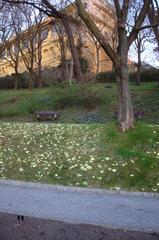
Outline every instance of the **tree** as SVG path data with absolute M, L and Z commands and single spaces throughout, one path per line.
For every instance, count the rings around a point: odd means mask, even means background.
M 143 28 L 142 24 L 149 9 L 152 0 L 144 0 L 136 20 L 129 35 L 128 36 L 127 29 L 127 21 L 129 13 L 130 0 L 122 0 L 124 1 L 113 0 L 115 9 L 116 21 L 118 41 L 118 45 L 116 50 L 113 49 L 108 40 L 100 30 L 98 26 L 94 22 L 89 13 L 85 10 L 84 6 L 80 0 L 75 0 L 75 5 L 77 9 L 79 17 L 81 18 L 89 30 L 94 36 L 98 41 L 105 52 L 112 61 L 114 65 L 115 73 L 116 71 L 117 85 L 118 107 L 118 118 L 119 128 L 124 132 L 134 127 L 134 117 L 132 103 L 128 83 L 128 64 L 127 66 L 128 58 L 128 51 L 132 43 L 134 42 L 138 35 L 138 32 Z M 71 16 L 64 11 L 60 11 L 52 4 L 47 0 L 38 1 L 30 2 L 25 0 L 23 1 L 13 1 L 9 0 L 4 2 L 24 3 L 29 4 L 35 7 L 49 16 L 51 16 L 61 20 L 65 28 L 69 41 L 76 71 L 79 80 L 81 80 L 81 71 L 76 47 L 73 38 L 73 34 L 69 24 L 69 20 Z M 100 1 L 103 6 L 111 7 L 110 5 L 108 6 L 107 3 L 103 1 Z M 63 1 L 60 2 L 63 3 Z
M 50 1 L 46 0 L 29 1 L 25 0 L 3 0 L 3 2 L 5 2 L 17 4 L 21 3 L 22 4 L 27 4 L 33 7 L 34 7 L 48 16 L 56 19 L 60 19 L 65 29 L 68 39 L 71 51 L 73 61 L 74 65 L 75 75 L 78 82 L 82 82 L 83 80 L 83 78 L 79 60 L 78 54 L 74 39 L 72 30 L 70 26 L 70 19 L 72 19 L 70 15 L 65 13 L 65 11 L 64 10 L 60 11 L 56 5 L 57 4 L 51 4 Z M 63 6 L 65 2 L 66 1 L 61 0 L 58 6 Z
M 156 54 L 158 52 L 159 52 L 159 30 L 158 26 L 159 18 L 159 5 L 157 0 L 153 0 L 151 3 L 148 13 L 148 16 L 150 23 L 152 26 L 155 36 L 158 47 L 157 49 L 155 49 Z M 158 78 L 158 88 L 159 86 L 159 76 Z
M 46 38 L 48 33 L 48 29 L 47 24 L 43 23 L 43 15 L 42 13 L 37 11 L 34 7 L 23 6 L 23 8 L 20 4 L 19 6 L 15 6 L 17 10 L 21 12 L 21 19 L 23 19 L 23 25 L 20 29 L 19 25 L 20 25 L 18 20 L 17 22 L 17 18 L 15 15 L 12 20 L 13 21 L 15 36 L 15 40 L 18 47 L 19 48 L 20 56 L 25 66 L 28 71 L 30 76 L 29 75 L 28 88 L 32 90 L 33 84 L 33 78 L 35 78 L 36 79 L 38 83 L 38 87 L 42 87 L 43 84 L 41 74 L 42 68 L 41 64 L 42 58 L 42 44 L 43 42 Z M 21 30 L 23 29 L 24 31 Z
M 21 14 L 17 11 L 17 8 L 12 8 L 12 11 L 9 7 L 8 9 L 7 14 L 9 16 L 10 26 L 10 34 L 9 34 L 12 39 L 11 41 L 9 40 L 3 39 L 3 44 L 4 50 L 6 53 L 5 55 L 4 53 L 4 58 L 14 70 L 15 78 L 15 84 L 14 89 L 18 89 L 19 81 L 19 71 L 20 53 L 20 48 L 18 38 L 16 42 L 14 41 L 16 36 L 15 29 L 16 25 L 18 25 L 18 29 L 20 29 L 22 30 L 23 23 Z
M 152 34 L 152 30 L 148 28 L 149 29 L 144 29 L 140 31 L 139 32 L 134 42 L 131 46 L 130 48 L 130 52 L 137 56 L 137 62 L 135 65 L 137 66 L 137 70 L 136 85 L 140 85 L 141 71 L 142 64 L 143 60 L 143 55 L 146 49 L 146 46 L 151 42 Z M 139 14 L 140 10 L 142 6 L 142 2 L 137 1 L 133 0 L 130 5 L 130 8 L 129 12 L 130 12 L 128 21 L 127 26 L 128 24 L 128 31 L 131 32 L 132 28 L 136 21 Z M 144 25 L 149 24 L 148 18 L 146 17 L 145 16 Z
M 130 47 L 133 42 L 137 37 L 138 33 L 139 32 L 148 10 L 151 2 L 151 0 L 145 0 L 141 8 L 136 21 L 128 37 L 127 34 L 127 21 L 129 12 L 130 0 L 123 0 L 122 5 L 119 0 L 114 0 L 115 9 L 116 13 L 117 21 L 117 26 L 118 44 L 116 52 L 107 41 L 107 40 L 100 30 L 91 17 L 88 12 L 86 12 L 82 3 L 81 0 L 75 0 L 75 4 L 77 8 L 79 15 L 86 25 L 87 27 L 97 39 L 103 49 L 112 61 L 114 65 L 115 70 L 117 79 L 117 84 L 118 106 L 119 111 L 118 116 L 118 121 L 120 129 L 124 132 L 134 127 L 134 117 L 132 103 L 129 89 L 128 84 L 128 64 L 127 66 L 128 58 L 128 51 Z
M 97 0 L 97 3 L 94 3 L 96 10 L 100 12 L 100 16 L 103 16 L 104 14 L 104 18 L 102 17 L 97 16 L 92 12 L 91 11 L 90 15 L 94 20 L 98 26 L 99 30 L 103 33 L 104 37 L 108 39 L 107 40 L 114 50 L 115 50 L 117 46 L 116 26 L 116 18 L 114 14 L 114 12 L 112 8 L 108 8 L 110 9 L 103 7 Z M 102 48 L 99 42 L 95 36 L 89 31 L 85 25 L 84 23 L 83 25 L 83 32 L 84 40 L 86 41 L 85 45 L 87 46 L 87 42 L 89 41 L 89 48 L 87 48 L 87 52 L 91 55 L 91 58 L 93 62 L 96 67 L 96 75 L 98 74 L 100 70 L 100 66 L 105 64 L 105 65 L 109 62 L 111 62 L 112 63 L 108 57 L 107 54 L 102 54 L 103 49 Z M 90 42 L 91 44 L 92 42 L 92 48 L 91 46 Z M 94 50 L 95 48 L 95 52 Z

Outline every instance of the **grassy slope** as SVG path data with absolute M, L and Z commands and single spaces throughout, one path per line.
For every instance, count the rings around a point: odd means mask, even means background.
M 0 91 L 0 118 L 2 121 L 5 120 L 13 121 L 17 120 L 24 121 L 35 121 L 33 114 L 34 110 L 57 110 L 61 112 L 61 115 L 57 123 L 103 123 L 112 121 L 114 118 L 114 113 L 116 110 L 116 93 L 115 86 L 111 83 L 112 89 L 106 88 L 107 85 L 101 84 L 91 84 L 81 88 L 78 86 L 73 86 L 72 88 L 66 87 L 53 87 L 49 89 L 39 90 L 34 90 L 30 92 L 26 90 L 16 91 Z M 159 111 L 159 97 L 158 88 L 156 88 L 155 83 L 149 83 L 138 86 L 131 86 L 131 89 L 133 100 L 135 110 L 140 111 L 144 111 L 144 115 L 143 120 L 147 122 L 155 123 L 159 123 L 159 117 L 158 119 Z
M 2 121 L 0 125 L 0 177 L 5 178 L 39 181 L 69 185 L 102 187 L 116 189 L 122 188 L 123 189 L 146 191 L 159 191 L 159 129 L 157 125 L 153 125 L 159 123 L 159 95 L 154 83 L 143 85 L 139 87 L 131 86 L 132 93 L 135 109 L 140 111 L 144 111 L 144 122 L 138 122 L 136 128 L 127 133 L 123 134 L 117 131 L 115 125 L 112 121 L 114 117 L 114 112 L 116 108 L 115 93 L 115 86 L 109 90 L 104 84 L 93 85 L 89 85 L 82 89 L 77 86 L 70 88 L 56 88 L 40 90 L 35 90 L 31 92 L 26 91 L 1 91 L 0 98 L 0 115 Z M 76 125 L 68 124 L 7 123 L 2 122 L 5 120 L 11 120 L 34 121 L 32 112 L 38 109 L 60 109 L 61 115 L 59 122 L 88 123 L 97 123 L 95 124 L 80 124 Z M 108 122 L 106 125 L 98 124 Z

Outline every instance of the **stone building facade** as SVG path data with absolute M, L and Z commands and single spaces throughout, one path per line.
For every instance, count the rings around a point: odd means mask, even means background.
M 95 74 L 99 72 L 112 71 L 112 63 L 104 52 L 101 48 L 96 40 L 86 29 L 83 24 L 77 25 L 75 23 L 71 23 L 71 25 L 74 35 L 77 48 L 79 48 L 80 56 L 87 59 L 89 63 L 89 69 L 90 73 Z M 42 61 L 42 69 L 56 68 L 60 65 L 61 59 L 60 44 L 59 39 L 59 35 L 56 28 L 58 22 L 54 19 L 49 18 L 44 22 L 42 24 L 42 33 L 46 34 L 45 38 L 42 43 L 41 51 Z M 83 0 L 83 4 L 86 11 L 90 13 L 93 19 L 98 26 L 106 37 L 112 46 L 112 47 L 116 47 L 116 41 L 114 28 L 115 24 L 115 16 L 112 7 L 103 0 Z M 12 60 L 7 51 L 7 46 L 1 55 L 0 64 L 0 76 L 10 75 L 15 72 L 15 71 L 11 63 Z M 75 6 L 72 4 L 66 7 L 66 12 L 71 15 L 78 20 L 78 17 Z M 19 56 L 18 71 L 21 73 L 27 70 L 23 60 L 22 56 Z M 9 39 L 8 45 L 12 48 L 12 52 L 16 51 L 16 46 L 17 38 Z M 66 49 L 66 59 L 71 60 L 71 55 L 69 45 Z M 27 35 L 28 33 L 27 30 L 21 33 L 27 44 Z M 34 68 L 37 68 L 36 63 L 34 63 Z M 65 44 L 68 44 L 66 39 Z

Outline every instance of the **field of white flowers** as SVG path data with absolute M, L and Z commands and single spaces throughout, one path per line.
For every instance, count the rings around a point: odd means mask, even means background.
M 59 184 L 79 186 L 98 187 L 113 189 L 123 189 L 159 192 L 159 126 L 139 124 L 135 129 L 125 134 L 117 132 L 116 127 L 112 124 L 108 125 L 96 124 L 50 124 L 28 123 L 0 123 L 0 178 L 5 179 L 16 179 L 28 181 L 36 181 Z

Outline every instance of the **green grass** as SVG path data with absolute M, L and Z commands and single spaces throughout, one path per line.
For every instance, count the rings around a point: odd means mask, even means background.
M 133 102 L 135 111 L 140 111 L 144 112 L 143 119 L 137 122 L 136 127 L 132 130 L 126 133 L 118 132 L 115 123 L 115 112 L 117 108 L 115 84 L 87 84 L 83 86 L 73 85 L 72 87 L 66 86 L 56 86 L 49 88 L 40 90 L 36 89 L 32 91 L 24 90 L 16 91 L 12 90 L 0 92 L 0 178 L 15 179 L 30 181 L 38 181 L 56 184 L 96 187 L 114 189 L 125 189 L 133 191 L 150 191 L 159 192 L 159 125 L 159 91 L 156 87 L 156 83 L 147 83 L 140 86 L 130 85 Z M 60 112 L 60 116 L 56 123 L 37 123 L 33 113 L 37 110 L 56 110 Z
M 125 189 L 133 191 L 150 191 L 159 192 L 159 127 L 155 125 L 149 125 L 141 122 L 137 124 L 136 128 L 127 133 L 121 133 L 116 130 L 115 124 L 111 123 L 106 125 L 100 124 L 48 124 L 26 123 L 1 123 L 0 128 L 0 177 L 7 179 L 15 179 L 29 181 L 37 181 L 58 184 L 95 187 L 114 189 Z
M 33 112 L 37 110 L 56 110 L 61 113 L 57 123 L 105 123 L 110 122 L 116 118 L 114 118 L 117 107 L 116 94 L 116 89 L 115 84 L 109 83 L 111 84 L 87 84 L 81 87 L 77 85 L 74 85 L 71 87 L 65 85 L 61 86 L 56 86 L 49 88 L 40 90 L 36 89 L 32 91 L 25 90 L 13 91 L 15 90 L 5 91 L 0 91 L 0 120 L 4 121 L 13 121 L 34 122 L 35 120 Z M 156 83 L 145 83 L 140 86 L 130 85 L 133 101 L 135 111 L 140 111 L 144 112 L 143 121 L 150 123 L 154 123 L 159 124 L 159 117 L 158 119 L 159 112 L 159 91 L 156 87 Z M 111 86 L 111 88 L 107 88 L 107 86 Z

